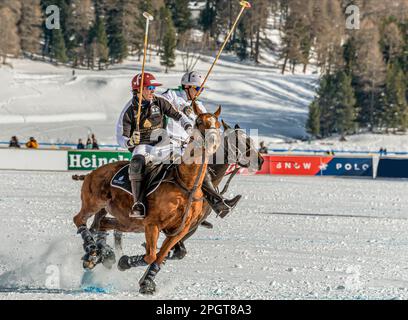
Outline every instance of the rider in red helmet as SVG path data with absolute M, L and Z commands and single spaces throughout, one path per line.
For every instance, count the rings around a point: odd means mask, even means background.
M 152 73 L 145 73 L 144 76 L 142 96 L 142 104 L 140 116 L 140 123 L 137 125 L 137 115 L 139 102 L 140 86 L 142 76 L 140 73 L 132 79 L 131 85 L 133 97 L 124 108 L 120 116 L 117 126 L 117 140 L 120 145 L 132 152 L 132 157 L 129 168 L 129 176 L 131 183 L 134 202 L 130 216 L 137 218 L 144 218 L 146 213 L 145 207 L 143 203 L 143 181 L 145 168 L 146 164 L 150 162 L 154 163 L 161 160 L 168 152 L 168 147 L 162 144 L 158 145 L 163 138 L 163 133 L 165 126 L 165 122 L 164 117 L 166 116 L 176 121 L 180 121 L 182 127 L 190 134 L 192 130 L 192 124 L 184 114 L 175 109 L 169 101 L 162 97 L 155 95 L 156 88 L 161 85 Z

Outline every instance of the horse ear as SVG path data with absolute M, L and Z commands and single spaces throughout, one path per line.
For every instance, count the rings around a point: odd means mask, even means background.
M 235 129 L 241 129 L 239 125 L 237 123 L 235 126 Z
M 192 104 L 194 113 L 198 116 L 202 114 L 202 112 L 200 108 L 198 106 L 194 100 Z
M 218 119 L 221 113 L 222 108 L 221 105 L 219 105 L 217 110 L 214 114 Z
M 228 130 L 232 128 L 223 120 L 222 119 L 222 124 L 224 128 L 224 130 Z

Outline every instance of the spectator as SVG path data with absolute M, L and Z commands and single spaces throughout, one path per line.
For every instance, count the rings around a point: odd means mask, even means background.
M 383 151 L 384 155 L 387 156 L 387 150 L 386 147 Z
M 259 153 L 264 154 L 268 154 L 268 150 L 263 141 L 261 143 L 260 141 L 260 146 Z
M 37 149 L 39 148 L 39 144 L 38 143 L 35 139 L 34 137 L 30 137 L 30 140 L 26 143 L 26 147 L 30 149 Z
M 19 148 L 21 147 L 18 140 L 16 136 L 13 136 L 10 141 L 9 143 L 9 147 L 12 148 Z
M 94 139 L 93 137 L 92 142 L 92 149 L 95 150 L 99 150 L 99 146 L 95 137 Z
M 88 138 L 87 141 L 86 145 L 86 149 L 92 149 L 92 145 L 93 146 L 91 138 Z
M 86 148 L 85 147 L 83 143 L 82 144 L 82 139 L 79 139 L 78 141 L 77 148 L 78 150 L 82 150 Z

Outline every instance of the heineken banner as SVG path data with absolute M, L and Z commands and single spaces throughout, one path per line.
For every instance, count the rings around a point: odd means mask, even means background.
M 106 164 L 119 161 L 130 160 L 131 158 L 131 152 L 115 152 L 93 151 L 68 151 L 68 170 L 93 170 Z

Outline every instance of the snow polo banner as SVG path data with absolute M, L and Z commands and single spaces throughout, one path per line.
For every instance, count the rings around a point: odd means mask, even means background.
M 396 178 L 408 178 L 408 159 L 388 158 L 381 158 L 379 162 L 377 173 L 377 177 Z
M 372 158 L 357 158 L 335 157 L 326 164 L 322 166 L 320 174 L 326 176 L 354 176 L 369 177 L 373 177 L 373 162 Z
M 269 159 L 269 170 L 270 174 L 285 175 L 305 175 L 314 176 L 318 175 L 327 176 L 367 176 L 372 177 L 373 173 L 373 167 L 372 158 L 352 158 L 324 156 L 271 156 Z
M 334 158 L 332 157 L 306 156 L 271 156 L 269 160 L 269 170 L 270 174 L 283 175 L 307 175 L 312 176 L 320 174 L 322 168 L 325 168 L 328 163 Z
M 131 158 L 131 153 L 127 152 L 121 152 L 91 151 L 68 151 L 68 170 L 93 170 L 97 168 L 106 164 L 119 161 L 130 160 Z

